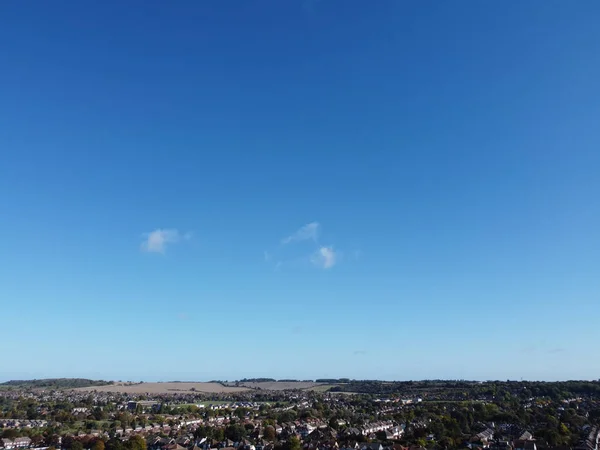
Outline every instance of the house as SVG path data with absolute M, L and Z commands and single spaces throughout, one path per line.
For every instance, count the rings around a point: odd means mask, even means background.
M 14 439 L 15 447 L 18 448 L 25 448 L 30 446 L 31 444 L 31 439 L 28 437 L 19 437 Z
M 383 450 L 383 446 L 381 444 L 377 443 L 370 443 L 372 444 L 367 444 L 362 447 L 361 450 Z
M 183 436 L 176 439 L 176 443 L 181 446 L 187 446 L 189 445 L 191 441 L 188 437 Z
M 357 438 L 357 437 L 362 435 L 362 431 L 357 428 L 351 427 L 352 428 L 348 428 L 342 432 L 343 436 L 347 437 L 352 438 L 352 437 Z
M 187 450 L 186 448 L 176 443 L 171 443 L 161 447 L 165 450 Z
M 355 442 L 350 442 L 344 447 L 339 450 L 359 450 L 360 448 L 360 446 L 358 442 L 354 441 Z
M 536 442 L 537 441 L 529 439 L 531 440 L 517 440 L 513 442 L 513 444 L 514 450 L 537 450 Z
M 489 449 L 492 450 L 513 450 L 513 449 L 509 442 L 505 441 L 498 441 L 491 444 L 490 443 Z
M 533 439 L 533 435 L 528 431 L 524 431 L 519 437 L 518 440 L 526 441 L 527 440 L 531 440 Z
M 494 436 L 494 432 L 491 428 L 487 428 L 487 429 L 479 433 L 473 437 L 471 438 L 470 442 L 475 443 L 479 442 L 485 446 L 492 440 Z
M 1 439 L 0 441 L 3 447 L 8 450 L 12 449 L 21 448 L 28 448 L 31 444 L 31 439 L 28 437 L 18 437 L 13 440 L 9 439 Z

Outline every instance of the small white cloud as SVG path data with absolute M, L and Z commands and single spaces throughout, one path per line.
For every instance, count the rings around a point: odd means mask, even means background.
M 320 247 L 313 255 L 311 258 L 311 262 L 316 266 L 324 269 L 328 269 L 334 266 L 336 263 L 337 256 L 336 253 L 332 247 Z
M 320 226 L 318 222 L 313 222 L 308 224 L 307 224 L 302 227 L 294 233 L 286 238 L 282 239 L 281 244 L 288 244 L 295 241 L 313 240 L 316 241 L 318 236 Z
M 144 240 L 141 245 L 141 249 L 144 251 L 154 253 L 165 253 L 167 245 L 177 243 L 182 239 L 187 240 L 191 239 L 191 234 L 187 233 L 182 236 L 177 229 L 157 229 L 151 232 L 143 234 Z

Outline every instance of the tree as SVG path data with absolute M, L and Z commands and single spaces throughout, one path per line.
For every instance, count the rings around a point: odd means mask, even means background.
M 226 428 L 225 431 L 225 436 L 229 439 L 235 442 L 238 442 L 242 440 L 246 435 L 246 429 L 242 426 L 238 424 L 234 424 L 236 425 L 231 425 Z
M 268 440 L 269 441 L 274 441 L 276 436 L 276 431 L 274 427 L 270 425 L 264 429 L 264 439 Z
M 337 430 L 339 429 L 338 421 L 337 417 L 331 417 L 329 421 L 329 425 L 332 429 Z
M 51 447 L 53 447 L 60 446 L 60 437 L 58 434 L 52 433 L 51 435 L 50 433 L 46 439 L 46 443 Z
M 301 443 L 298 437 L 294 436 L 292 436 L 288 441 L 286 446 L 286 450 L 301 450 Z
M 234 411 L 234 415 L 241 419 L 245 417 L 246 415 L 250 410 L 247 408 L 243 407 L 239 407 Z
M 106 419 L 108 416 L 106 412 L 101 408 L 100 407 L 96 407 L 92 413 L 96 421 L 97 420 L 98 421 Z
M 220 442 L 224 440 L 224 436 L 225 437 L 223 428 L 213 428 L 212 433 L 212 437 L 215 441 Z
M 134 435 L 127 441 L 126 446 L 127 450 L 147 450 L 147 446 L 146 442 L 144 438 L 138 435 Z
M 2 438 L 11 439 L 13 439 L 17 437 L 18 436 L 18 432 L 14 429 L 6 429 L 1 433 Z
M 378 431 L 376 434 L 377 439 L 381 441 L 383 441 L 387 440 L 387 436 L 385 431 Z
M 205 438 L 210 436 L 210 428 L 202 426 L 199 426 L 194 432 L 194 436 L 197 440 Z
M 74 440 L 71 446 L 71 450 L 84 450 L 83 444 L 80 441 Z
M 106 450 L 124 450 L 124 446 L 121 440 L 113 437 L 114 438 L 109 439 L 106 444 Z
M 74 438 L 72 436 L 68 435 L 62 438 L 62 448 L 67 449 L 71 449 L 74 442 Z
M 91 448 L 91 450 L 105 450 L 105 444 L 103 440 L 99 439 L 98 439 Z

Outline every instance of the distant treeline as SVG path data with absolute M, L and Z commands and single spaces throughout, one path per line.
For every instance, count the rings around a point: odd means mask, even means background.
M 246 378 L 239 380 L 240 383 L 245 382 L 249 382 L 247 383 L 253 382 L 251 383 L 270 382 L 276 382 L 276 380 L 272 378 Z
M 253 383 L 274 382 L 305 382 L 312 383 L 313 381 L 314 380 L 309 380 L 287 379 L 281 379 L 277 380 L 272 378 L 246 378 L 236 381 L 238 383 Z
M 99 386 L 113 384 L 113 381 L 96 380 L 77 378 L 57 378 L 55 379 L 45 379 L 23 380 L 12 380 L 0 384 L 1 387 L 37 388 L 47 388 L 56 389 L 73 388 Z
M 348 392 L 374 394 L 400 394 L 413 394 L 417 395 L 422 391 L 431 393 L 437 391 L 449 393 L 454 392 L 469 392 L 466 397 L 483 396 L 497 397 L 499 392 L 517 392 L 524 397 L 546 397 L 559 400 L 579 396 L 591 396 L 600 397 L 600 381 L 575 381 L 553 382 L 531 381 L 490 381 L 482 382 L 459 380 L 437 380 L 393 382 L 370 380 L 351 380 L 343 383 L 340 379 L 340 384 L 329 389 L 332 392 Z M 332 380 L 317 380 L 317 382 L 336 383 Z
M 337 379 L 333 378 L 331 379 L 325 378 L 327 379 L 316 379 L 315 382 L 318 383 L 334 384 L 339 383 L 349 383 L 351 380 L 348 378 L 341 378 Z
M 311 380 L 307 380 L 289 379 L 281 379 L 276 381 L 281 382 L 294 382 L 311 383 L 315 381 Z

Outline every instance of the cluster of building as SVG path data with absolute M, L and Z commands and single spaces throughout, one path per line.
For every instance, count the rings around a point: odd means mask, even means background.
M 44 420 L 37 420 L 15 419 L 0 419 L 0 428 L 43 428 L 48 426 L 48 421 Z
M 6 438 L 0 439 L 0 443 L 3 448 L 7 450 L 15 449 L 20 448 L 30 448 L 32 440 L 28 437 L 16 437 L 18 438 L 10 439 Z

